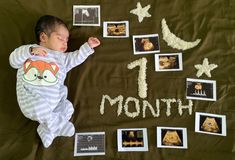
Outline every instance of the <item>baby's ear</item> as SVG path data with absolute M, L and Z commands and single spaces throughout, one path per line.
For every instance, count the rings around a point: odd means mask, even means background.
M 48 38 L 47 34 L 45 32 L 41 32 L 40 35 L 40 41 L 42 42 L 46 42 Z

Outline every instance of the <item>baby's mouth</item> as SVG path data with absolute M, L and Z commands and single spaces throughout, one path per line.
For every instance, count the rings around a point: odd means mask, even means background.
M 61 51 L 66 51 L 66 48 L 60 48 Z

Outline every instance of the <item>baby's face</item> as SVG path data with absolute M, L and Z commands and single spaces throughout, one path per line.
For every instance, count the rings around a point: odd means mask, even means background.
M 166 69 L 170 67 L 170 63 L 168 57 L 164 56 L 161 56 L 159 60 L 159 65 L 160 69 Z
M 49 49 L 57 51 L 64 52 L 67 50 L 67 44 L 69 36 L 69 32 L 67 28 L 65 26 L 61 25 L 57 25 L 54 30 L 50 35 L 50 37 L 49 35 L 45 44 L 45 47 L 49 48 Z

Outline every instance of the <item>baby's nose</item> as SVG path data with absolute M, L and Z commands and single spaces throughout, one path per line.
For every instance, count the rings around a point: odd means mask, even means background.
M 44 78 L 42 76 L 38 76 L 39 81 L 40 80 Z

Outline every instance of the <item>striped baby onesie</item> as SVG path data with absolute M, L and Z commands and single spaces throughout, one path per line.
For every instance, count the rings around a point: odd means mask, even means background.
M 67 100 L 67 88 L 64 84 L 67 72 L 78 65 L 79 65 L 85 61 L 89 55 L 90 55 L 95 51 L 86 43 L 80 47 L 80 49 L 73 52 L 62 53 L 62 52 L 46 49 L 48 53 L 47 56 L 37 56 L 31 55 L 29 51 L 31 47 L 41 47 L 35 44 L 29 45 L 25 45 L 15 49 L 10 55 L 9 60 L 10 64 L 13 68 L 18 69 L 17 74 L 17 83 L 16 87 L 17 95 L 17 99 L 21 110 L 24 115 L 28 118 L 32 120 L 37 121 L 40 123 L 37 129 L 37 131 L 45 148 L 49 147 L 55 137 L 60 136 L 73 136 L 75 131 L 74 125 L 69 121 L 74 110 L 71 102 Z

